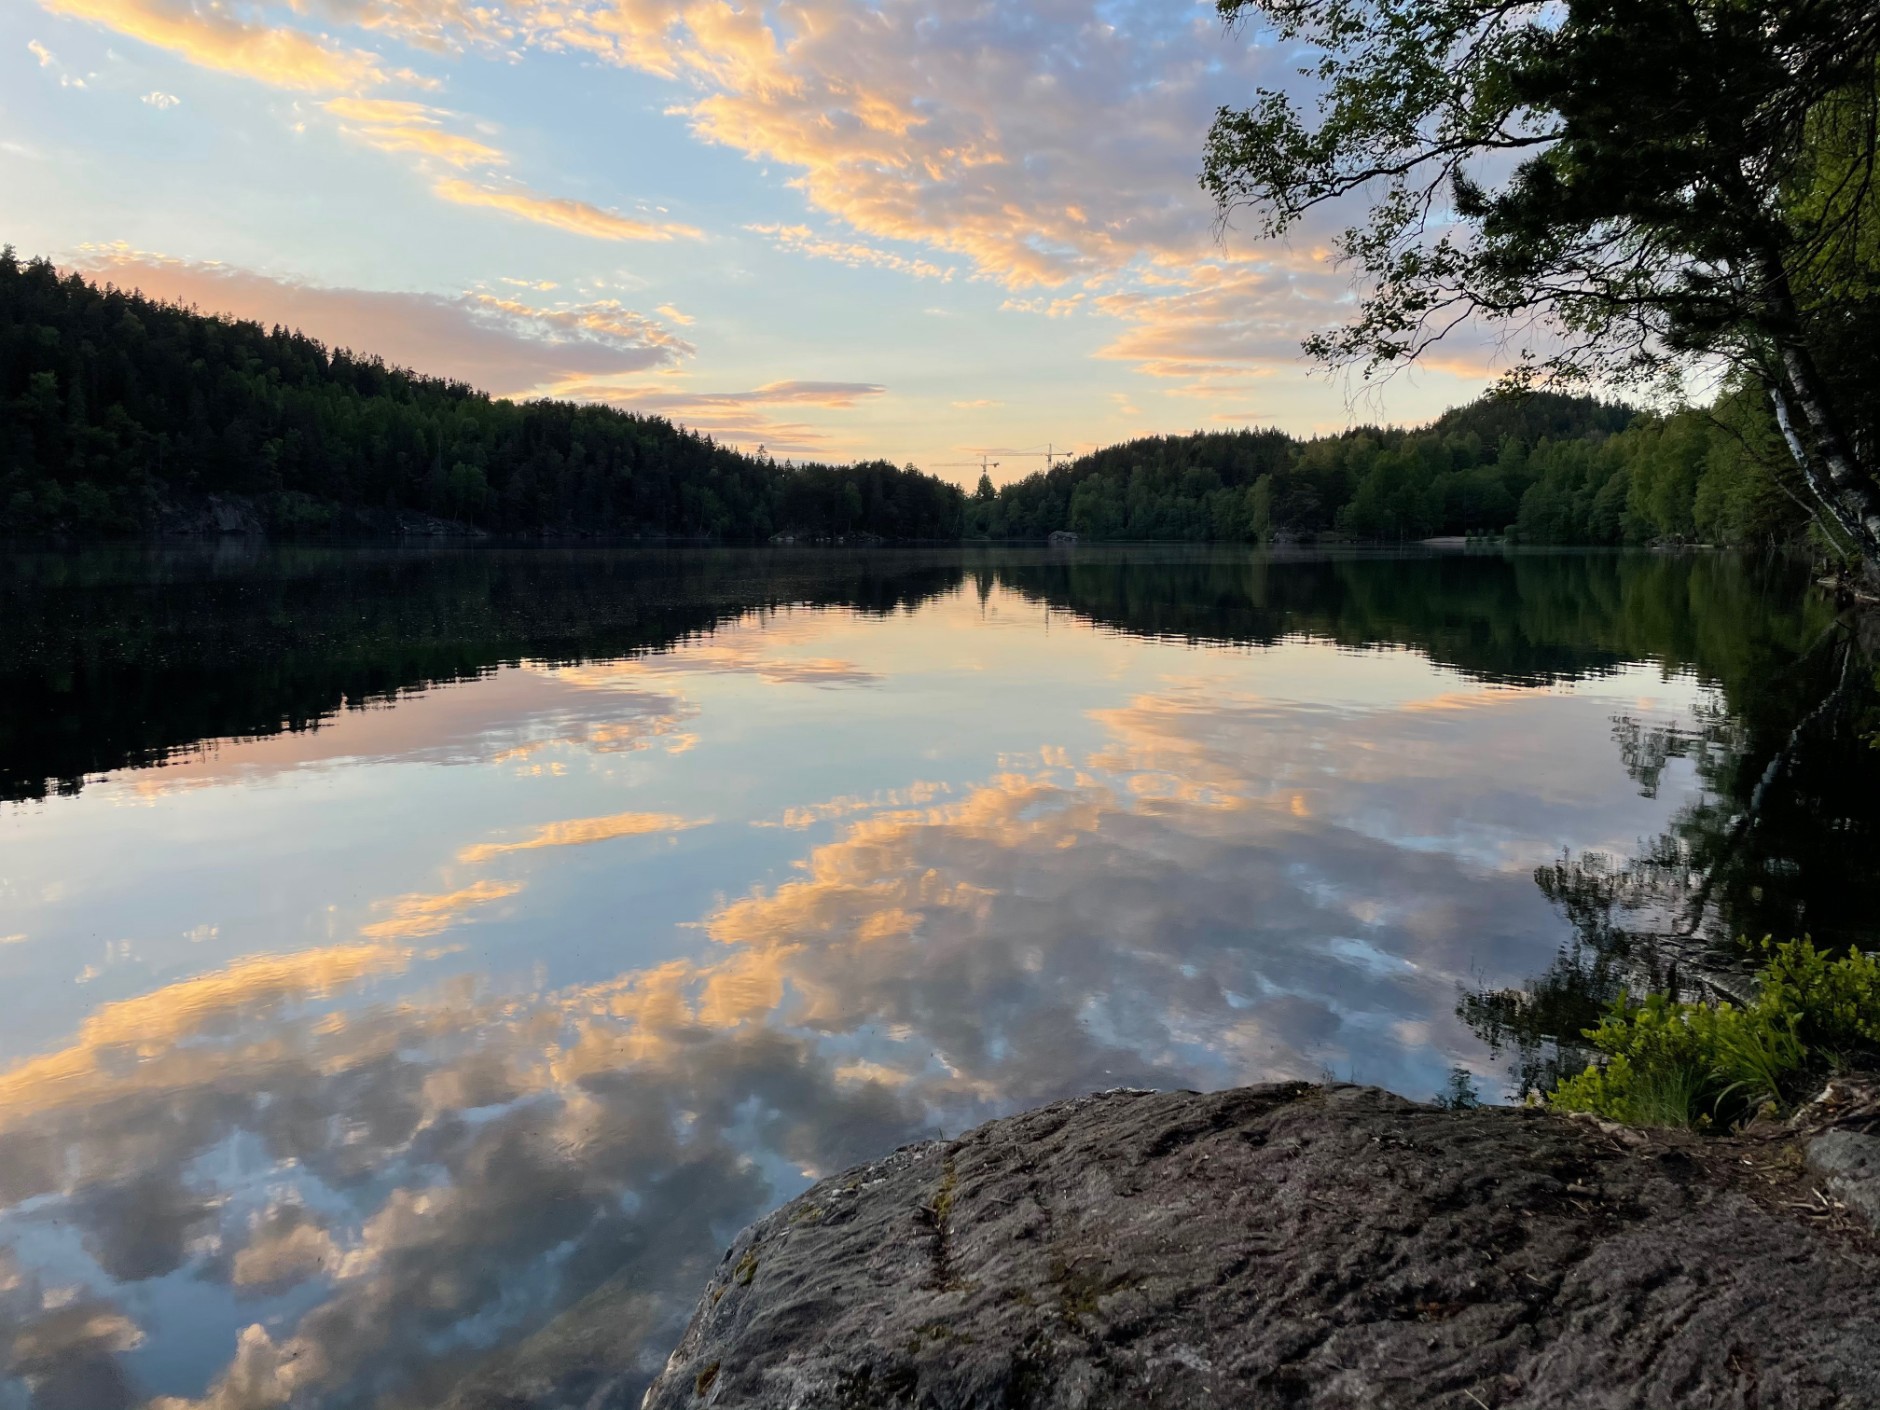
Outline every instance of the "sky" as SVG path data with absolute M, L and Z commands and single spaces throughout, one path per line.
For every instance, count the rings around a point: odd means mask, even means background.
M 1257 30 L 1223 28 L 1211 5 L 1180 0 L 745 0 L 26 0 L 0 7 L 0 240 L 119 285 L 304 332 L 503 395 L 556 395 L 654 413 L 777 458 L 890 458 L 970 484 L 986 456 L 999 483 L 1045 467 L 1047 451 L 1081 450 L 1149 434 L 1272 425 L 1305 435 L 1375 420 L 1417 422 L 1473 397 L 1493 374 L 1489 359 L 1468 349 L 1371 388 L 1310 368 L 1297 343 L 1349 306 L 1351 278 L 1329 261 L 1331 224 L 1263 242 L 1245 215 L 1223 228 L 1196 179 L 1212 114 L 1265 86 L 1295 85 L 1299 58 Z

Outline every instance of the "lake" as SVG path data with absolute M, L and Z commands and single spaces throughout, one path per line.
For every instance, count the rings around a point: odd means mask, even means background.
M 1552 1042 L 1641 975 L 1729 993 L 1738 934 L 1874 944 L 1880 711 L 1873 669 L 1796 564 L 1712 555 L 1469 552 L 1329 555 L 1182 550 L 258 550 L 9 554 L 0 576 L 0 1408 L 636 1406 L 732 1233 L 810 1181 L 903 1143 L 1089 1089 L 1350 1078 L 1423 1099 L 1468 1088 L 1507 1101 L 1579 1055 Z

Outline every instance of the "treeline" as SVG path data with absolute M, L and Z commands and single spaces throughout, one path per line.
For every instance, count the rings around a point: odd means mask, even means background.
M 1092 540 L 1264 541 L 1343 539 L 1367 542 L 1503 534 L 1537 544 L 1621 545 L 1657 542 L 1764 543 L 1799 539 L 1809 518 L 1784 479 L 1792 473 L 1762 400 L 1746 392 L 1731 392 L 1707 409 L 1654 417 L 1615 403 L 1542 393 L 1515 400 L 1488 398 L 1448 413 L 1424 430 L 1367 427 L 1302 443 L 1273 429 L 1157 437 L 1108 448 L 995 490 L 984 480 L 966 509 L 968 537 L 1033 539 L 1064 528 Z
M 565 533 L 752 541 L 768 538 L 1037 539 L 1067 529 L 1087 539 L 1249 542 L 1340 539 L 1369 542 L 1502 534 L 1538 544 L 1769 543 L 1801 538 L 1808 522 L 1778 435 L 1759 396 L 1730 392 L 1708 410 L 1650 417 L 1616 403 L 1552 395 L 1480 400 L 1417 430 L 1369 427 L 1301 443 L 1276 429 L 1149 438 L 1107 448 L 996 490 L 984 479 L 973 497 L 910 466 L 789 464 L 743 454 L 658 418 L 568 402 L 496 400 L 462 383 L 420 375 L 282 328 L 200 314 L 0 253 L 0 537 L 137 536 L 177 523 L 212 496 L 233 497 L 270 533 L 314 535 L 394 526 L 420 514 L 500 533 Z
M 754 539 L 784 533 L 806 536 L 958 537 L 964 496 L 946 481 L 886 463 L 794 466 L 744 455 L 659 418 L 564 402 L 499 400 L 458 382 L 420 375 L 282 328 L 202 314 L 65 275 L 43 260 L 20 262 L 10 247 L 0 253 L 0 536 L 142 535 L 208 495 L 243 497 L 270 531 L 316 533 L 419 513 L 489 530 Z

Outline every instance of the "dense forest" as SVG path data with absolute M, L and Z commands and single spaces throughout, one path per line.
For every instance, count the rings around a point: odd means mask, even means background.
M 944 480 L 882 461 L 843 466 L 782 464 L 746 455 L 658 418 L 559 401 L 512 402 L 321 343 L 297 332 L 202 314 L 96 284 L 4 251 L 0 264 L 0 537 L 133 537 L 159 530 L 211 496 L 239 499 L 257 526 L 286 537 L 383 530 L 419 514 L 499 533 L 567 533 L 750 541 L 780 535 L 906 539 L 1038 539 L 1064 529 L 1088 539 L 1256 542 L 1303 540 L 1401 541 L 1448 535 L 1498 535 L 1541 544 L 1774 543 L 1799 539 L 1808 526 L 1765 403 L 1746 390 L 1726 395 L 1709 409 L 1648 416 L 1618 403 L 1546 393 L 1481 399 L 1417 430 L 1371 427 L 1302 442 L 1274 429 L 1159 437 L 1109 447 L 996 490 L 985 480 L 970 499 Z
M 752 539 L 783 532 L 813 536 L 957 537 L 963 498 L 957 486 L 885 463 L 784 466 L 740 453 L 659 419 L 592 405 L 494 399 L 460 383 L 410 372 L 282 328 L 206 315 L 61 274 L 47 261 L 21 262 L 8 247 L 0 264 L 0 536 L 129 536 L 156 530 L 175 510 L 214 495 L 242 497 L 270 532 L 293 534 L 382 526 L 414 512 L 504 533 L 550 530 L 595 534 Z
M 1785 486 L 1776 430 L 1761 403 L 1746 393 L 1727 394 L 1712 408 L 1656 417 L 1590 398 L 1536 392 L 1519 398 L 1491 397 L 1448 413 L 1424 430 L 1368 428 L 1301 443 L 1270 429 L 1154 438 L 1108 448 L 996 490 L 984 481 L 968 507 L 968 535 L 995 539 L 1040 537 L 1062 527 L 1089 539 L 1258 541 L 1336 537 L 1362 541 L 1416 540 L 1436 536 L 1508 535 L 1529 543 L 1611 545 L 1657 542 L 1764 544 L 1800 538 L 1809 516 Z

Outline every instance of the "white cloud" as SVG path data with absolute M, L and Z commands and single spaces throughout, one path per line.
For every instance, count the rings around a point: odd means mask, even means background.
M 81 77 L 71 74 L 50 50 L 37 40 L 29 40 L 26 47 L 36 60 L 39 67 L 56 76 L 60 87 L 65 88 L 86 89 L 88 78 L 97 77 L 94 73 Z

